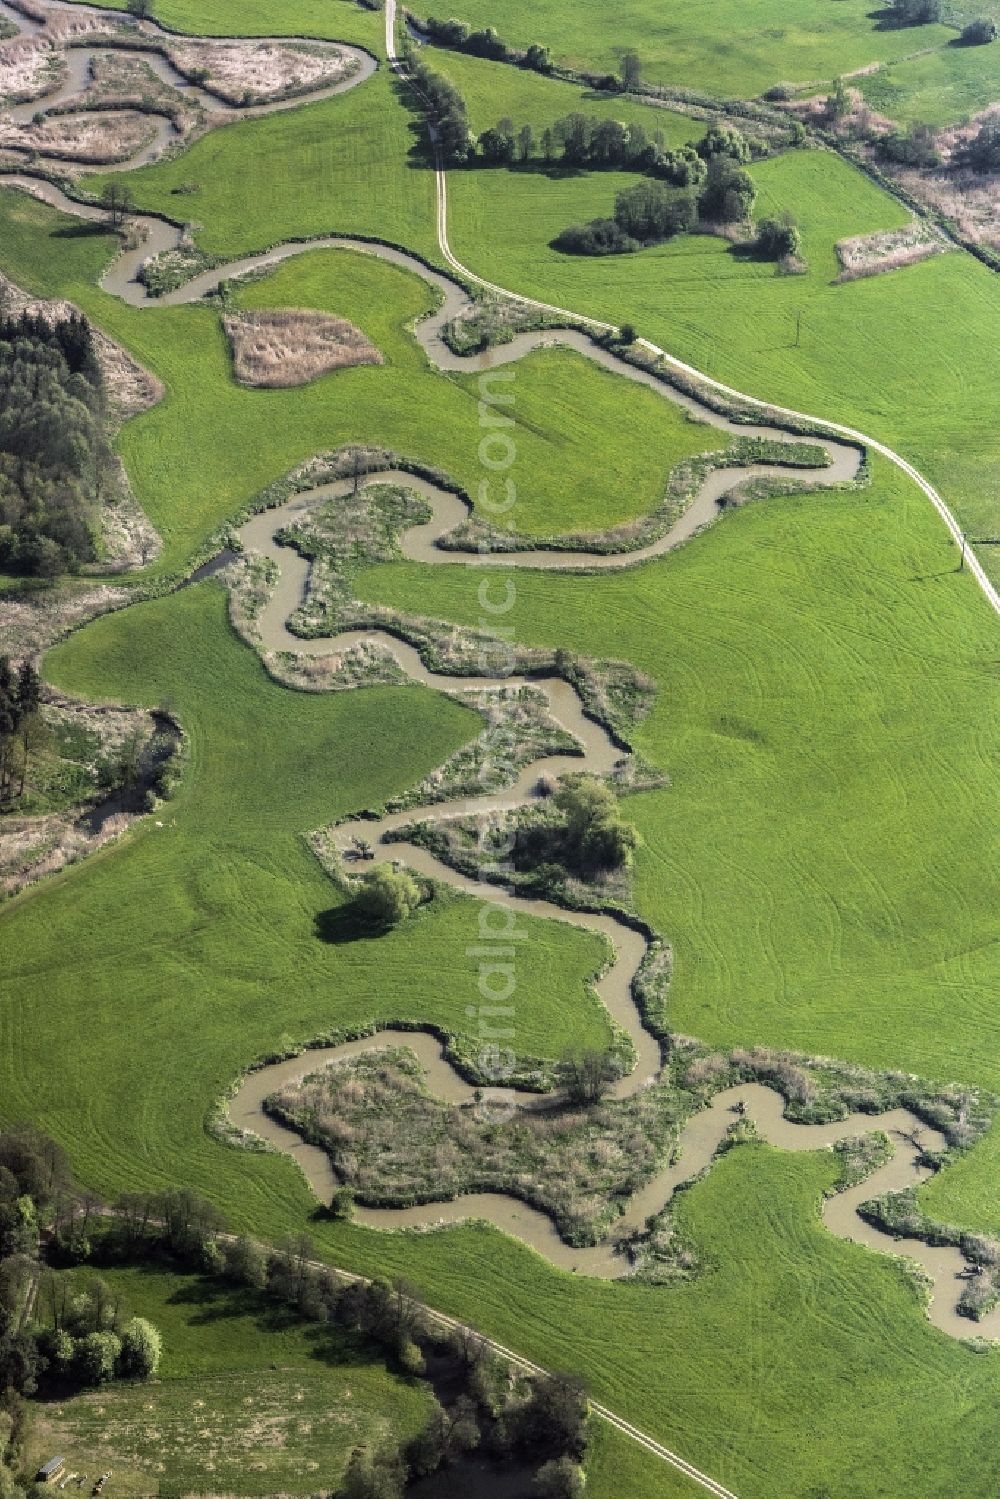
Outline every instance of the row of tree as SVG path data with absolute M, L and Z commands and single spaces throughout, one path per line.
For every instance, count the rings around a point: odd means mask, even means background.
M 16 671 L 8 655 L 0 655 L 0 804 L 6 804 L 23 793 L 30 753 L 37 739 L 41 686 L 38 674 L 30 660 L 25 657 Z
M 649 134 L 643 124 L 589 117 L 578 111 L 560 118 L 538 134 L 529 123 L 518 128 L 507 116 L 479 136 L 477 146 L 479 157 L 490 165 L 528 164 L 532 162 L 576 168 L 646 171 L 680 186 L 697 186 L 705 179 L 709 162 L 724 156 L 742 163 L 749 161 L 753 153 L 751 144 L 736 127 L 714 123 L 700 140 L 675 148 L 667 148 L 662 130 Z
M 453 18 L 444 20 L 430 15 L 421 25 L 430 39 L 440 46 L 492 60 L 513 63 L 543 74 L 552 73 L 553 65 L 549 47 L 533 42 L 523 51 L 505 42 L 493 27 L 475 30 L 466 22 Z M 642 86 L 642 62 L 634 48 L 625 48 L 620 51 L 619 72 L 600 75 L 583 75 L 592 85 L 610 91 L 630 92 Z
M 10 572 L 49 577 L 93 559 L 96 555 L 93 529 L 96 511 L 110 469 L 110 451 L 106 434 L 104 386 L 88 323 L 78 315 L 52 322 L 25 314 L 17 318 L 0 320 L 0 566 Z
M 48 1255 L 71 1264 L 141 1262 L 167 1255 L 181 1265 L 280 1303 L 301 1317 L 343 1328 L 377 1344 L 403 1373 L 420 1378 L 431 1352 L 455 1364 L 457 1393 L 446 1407 L 437 1404 L 422 1432 L 400 1447 L 355 1452 L 339 1492 L 343 1499 L 400 1499 L 408 1479 L 428 1475 L 481 1444 L 497 1461 L 516 1461 L 534 1474 L 533 1491 L 540 1499 L 577 1499 L 583 1484 L 581 1463 L 587 1443 L 588 1401 L 580 1381 L 562 1375 L 520 1379 L 470 1328 L 444 1329 L 433 1323 L 404 1282 L 345 1280 L 319 1263 L 309 1235 L 295 1235 L 273 1248 L 225 1234 L 221 1217 L 210 1202 L 188 1189 L 126 1194 L 110 1214 L 73 1188 L 62 1149 L 36 1131 L 26 1127 L 0 1135 L 0 1465 L 17 1462 L 18 1399 L 52 1379 L 96 1386 L 114 1378 L 145 1379 L 155 1372 L 162 1348 L 158 1330 L 144 1319 L 129 1316 L 119 1297 L 99 1275 L 82 1278 L 57 1269 L 41 1274 L 38 1225 L 49 1225 Z M 17 1499 L 21 1490 L 0 1471 L 2 1499 Z M 34 1285 L 39 1287 L 33 1315 L 26 1315 Z
M 443 47 L 496 61 L 516 61 L 533 70 L 545 74 L 551 71 L 552 66 L 549 48 L 536 43 L 530 45 L 523 53 L 512 48 L 501 39 L 493 26 L 476 30 L 463 21 L 455 19 L 444 20 L 430 15 L 422 25 L 431 40 Z
M 459 90 L 449 81 L 433 70 L 425 61 L 420 50 L 407 41 L 404 45 L 404 57 L 413 83 L 427 110 L 434 140 L 443 160 L 450 165 L 468 161 L 473 144 L 465 102 Z

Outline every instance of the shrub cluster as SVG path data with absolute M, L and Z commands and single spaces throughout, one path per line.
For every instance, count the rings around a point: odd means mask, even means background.
M 900 26 L 913 26 L 940 22 L 942 10 L 942 0 L 890 0 L 890 7 L 896 24 Z
M 963 29 L 961 36 L 962 43 L 966 45 L 984 45 L 996 40 L 1000 31 L 997 22 L 991 18 L 982 18 L 970 22 Z
M 666 180 L 639 182 L 617 194 L 613 217 L 593 220 L 586 224 L 571 226 L 556 238 L 554 246 L 568 253 L 597 255 L 629 252 L 694 230 L 701 220 L 711 223 L 744 222 L 750 217 L 756 196 L 755 184 L 744 166 L 751 152 L 742 134 L 728 126 L 713 126 L 698 144 L 659 154 L 649 168 L 656 177 Z
M 1000 171 L 1000 119 L 991 116 L 981 125 L 977 134 L 966 145 L 962 154 L 963 163 L 982 173 Z
M 787 214 L 777 219 L 770 218 L 760 221 L 754 243 L 755 250 L 762 258 L 770 260 L 780 260 L 792 258 L 798 254 L 801 244 L 801 235 L 791 216 Z
M 878 138 L 877 146 L 879 154 L 886 160 L 904 165 L 930 169 L 941 164 L 941 157 L 937 147 L 933 129 L 928 125 L 914 122 L 905 129 L 893 130 Z

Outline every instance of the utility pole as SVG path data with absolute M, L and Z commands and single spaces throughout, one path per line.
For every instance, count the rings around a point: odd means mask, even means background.
M 964 571 L 965 558 L 966 552 L 967 538 L 966 533 L 963 532 L 961 538 L 961 552 L 959 570 L 960 572 Z
M 801 343 L 801 329 L 802 313 L 799 309 L 796 314 L 796 330 L 795 347 L 799 347 Z

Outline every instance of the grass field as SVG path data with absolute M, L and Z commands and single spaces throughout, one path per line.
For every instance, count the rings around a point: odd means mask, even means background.
M 102 1277 L 133 1314 L 148 1317 L 163 1334 L 164 1354 L 157 1379 L 149 1384 L 115 1386 L 45 1404 L 38 1412 L 32 1433 L 32 1458 L 37 1465 L 56 1451 L 65 1456 L 68 1469 L 94 1476 L 111 1469 L 113 1492 L 124 1499 L 212 1492 L 253 1495 L 261 1492 L 307 1494 L 334 1488 L 355 1445 L 404 1438 L 418 1430 L 431 1408 L 428 1387 L 393 1376 L 359 1341 L 336 1330 L 304 1325 L 253 1296 L 198 1277 L 147 1268 L 104 1271 Z
M 535 574 L 519 578 L 517 636 L 622 654 L 657 677 L 662 692 L 638 746 L 672 773 L 670 788 L 629 802 L 646 840 L 638 865 L 639 904 L 675 942 L 674 1024 L 713 1040 L 773 1041 L 997 1085 L 989 827 L 995 682 L 990 622 L 969 582 L 958 577 L 928 508 L 881 475 L 871 493 L 781 501 L 744 510 L 664 563 L 600 582 Z M 329 952 L 311 938 L 312 917 L 332 896 L 301 850 L 294 831 L 380 794 L 419 773 L 467 731 L 463 715 L 415 689 L 312 700 L 265 685 L 252 656 L 226 634 L 219 587 L 206 585 L 91 625 L 48 657 L 55 681 L 89 695 L 170 695 L 192 730 L 192 770 L 182 795 L 126 846 L 13 906 L 3 922 L 7 1017 L 0 1096 L 12 1116 L 28 1112 L 69 1142 L 80 1171 L 101 1190 L 179 1179 L 208 1191 L 237 1223 L 269 1236 L 304 1222 L 310 1200 L 290 1163 L 228 1152 L 203 1134 L 205 1110 L 236 1068 L 278 1036 L 372 1013 L 448 1018 L 462 1006 L 460 905 L 425 915 L 389 940 Z M 681 1289 L 583 1285 L 487 1229 L 397 1239 L 315 1221 L 317 1240 L 344 1264 L 406 1271 L 437 1304 L 464 1313 L 533 1356 L 585 1373 L 596 1392 L 752 1498 L 815 1491 L 884 1499 L 922 1472 L 920 1493 L 992 1494 L 985 1434 L 999 1368 L 932 1331 L 902 1270 L 829 1238 L 814 1216 L 830 1157 L 784 1158 L 764 1149 L 732 1155 L 684 1204 L 710 1272 Z M 582 979 L 596 958 L 585 938 L 540 924 L 518 999 L 518 1045 L 587 1034 Z M 366 593 L 465 618 L 472 607 L 463 573 L 397 565 L 368 574 Z M 388 751 L 389 722 L 410 748 Z
M 730 1152 L 678 1207 L 703 1272 L 689 1284 L 588 1283 L 553 1269 L 515 1241 L 473 1224 L 442 1234 L 384 1235 L 320 1216 L 302 1178 L 288 1159 L 227 1149 L 205 1127 L 213 1105 L 244 1066 L 277 1047 L 371 1020 L 424 1022 L 462 1031 L 476 1002 L 478 908 L 441 896 L 387 938 L 323 942 L 315 918 L 339 901 L 301 835 L 341 814 L 378 803 L 417 781 L 478 730 L 479 719 L 438 694 L 396 687 L 329 696 L 290 693 L 232 636 L 218 583 L 205 583 L 93 623 L 47 655 L 45 670 L 58 687 L 92 698 L 171 705 L 190 734 L 191 761 L 178 795 L 120 844 L 12 903 L 0 919 L 0 1119 L 31 1118 L 66 1143 L 82 1181 L 103 1193 L 180 1183 L 210 1195 L 234 1226 L 268 1239 L 308 1225 L 321 1252 L 349 1268 L 407 1274 L 437 1304 L 547 1364 L 585 1376 L 594 1393 L 750 1499 L 995 1499 L 1000 1350 L 979 1354 L 931 1329 L 914 1282 L 893 1260 L 833 1239 L 817 1206 L 836 1169 L 829 1153 L 783 1155 L 761 1145 Z M 625 659 L 656 680 L 658 697 L 635 748 L 669 775 L 669 784 L 626 805 L 642 834 L 634 888 L 640 909 L 675 951 L 672 1025 L 715 1044 L 790 1046 L 1000 1090 L 996 909 L 997 628 L 925 499 L 885 465 L 869 490 L 751 505 L 661 563 L 602 578 L 519 574 L 510 619 L 521 642 Z M 936 480 L 974 534 L 1000 532 L 1000 442 L 992 329 L 1000 306 L 997 282 L 956 252 L 898 273 L 834 286 L 837 238 L 905 223 L 906 213 L 838 157 L 792 152 L 756 167 L 760 211 L 797 214 L 810 270 L 802 277 L 736 258 L 722 240 L 695 238 L 623 259 L 579 262 L 557 255 L 548 240 L 569 222 L 605 212 L 629 177 L 481 171 L 449 175 L 452 246 L 475 270 L 520 289 L 645 333 L 741 389 L 856 423 L 898 446 Z M 386 366 L 344 372 L 301 391 L 240 391 L 232 382 L 217 313 L 208 308 L 131 311 L 93 286 L 110 246 L 38 205 L 0 194 L 0 265 L 38 291 L 70 295 L 167 382 L 167 401 L 123 432 L 121 448 L 142 503 L 166 536 L 162 570 L 179 567 L 262 485 L 317 449 L 352 439 L 383 442 L 475 485 L 480 432 L 474 383 L 428 370 L 405 326 L 428 305 L 416 279 L 354 255 L 310 255 L 240 293 L 242 306 L 313 306 L 344 314 L 374 339 Z M 431 174 L 406 159 L 416 137 L 384 75 L 342 98 L 219 132 L 180 158 L 132 178 L 141 204 L 197 218 L 199 242 L 220 255 L 300 234 L 350 231 L 396 239 L 434 254 Z M 354 1432 L 337 1370 L 316 1359 L 304 1333 L 281 1332 L 276 1357 L 246 1309 L 202 1324 L 206 1304 L 170 1300 L 169 1287 L 131 1296 L 168 1334 L 155 1434 L 140 1438 L 121 1466 L 138 1470 L 177 1452 L 178 1488 L 223 1453 L 220 1493 L 318 1491 Z M 719 439 L 563 353 L 536 356 L 517 367 L 518 459 L 521 529 L 610 524 L 648 509 L 663 477 L 648 469 Z M 713 53 L 720 92 L 759 87 L 779 76 L 824 77 L 915 33 L 879 31 L 855 0 L 818 14 L 797 1 L 708 14 L 688 1 L 666 21 L 645 0 L 614 18 L 616 39 L 639 44 L 650 75 L 661 64 L 686 83 Z M 603 946 L 556 922 L 523 922 L 532 939 L 519 952 L 515 1045 L 523 1055 L 602 1044 L 607 1020 L 587 984 Z M 391 564 L 360 579 L 364 597 L 463 622 L 479 623 L 478 590 L 463 569 Z M 971 1226 L 999 1227 L 1000 1130 L 923 1194 L 932 1209 Z M 476 116 L 572 108 L 573 90 L 444 56 Z M 604 1431 L 594 1443 L 589 1491 L 599 1499 L 687 1494 L 687 1486 Z M 510 0 L 480 19 L 515 40 L 552 40 L 586 50 L 608 16 L 587 5 L 536 13 L 521 39 Z M 291 1433 L 301 1403 L 311 1432 L 298 1431 L 258 1474 L 238 1473 L 230 1455 L 249 1398 Z M 408 1420 L 412 1393 L 374 1371 L 362 1402 L 369 1421 Z M 66 1446 L 108 1432 L 107 1411 L 84 1399 L 63 1415 Z M 161 0 L 164 19 L 203 30 L 205 5 Z M 241 29 L 274 30 L 270 6 L 240 6 Z M 117 1437 L 146 1416 L 130 1391 L 122 1401 Z M 281 16 L 303 28 L 321 0 L 293 0 Z M 221 0 L 216 24 L 235 24 L 237 0 Z M 349 8 L 339 0 L 321 18 L 332 28 Z
M 222 586 L 205 584 L 98 622 L 47 657 L 51 673 L 87 697 L 173 703 L 191 734 L 191 770 L 183 791 L 126 842 L 6 913 L 2 929 L 5 973 L 4 1068 L 22 1076 L 2 1091 L 5 1117 L 36 1113 L 39 1100 L 22 1086 L 47 1051 L 59 1080 L 43 1112 L 55 1133 L 76 1139 L 78 1170 L 107 1192 L 136 1169 L 160 1182 L 182 1180 L 216 1192 L 220 1149 L 204 1136 L 207 1111 L 236 1075 L 283 1037 L 306 1041 L 332 1028 L 379 1020 L 425 1020 L 476 1038 L 478 960 L 468 949 L 480 940 L 476 903 L 446 894 L 388 939 L 327 942 L 316 936 L 316 918 L 342 900 L 305 847 L 303 834 L 347 812 L 373 806 L 415 782 L 479 729 L 479 717 L 424 688 L 384 689 L 326 696 L 295 693 L 270 684 L 254 655 L 229 632 Z M 607 1037 L 605 1013 L 584 982 L 603 964 L 603 940 L 558 924 L 537 921 L 519 980 L 519 1044 L 524 1054 L 558 1055 L 575 1042 Z M 235 1185 L 257 1158 L 229 1157 Z M 121 1098 L 142 1099 L 122 1130 Z M 60 957 L 69 942 L 75 951 L 71 970 Z M 48 1002 L 36 1012 L 41 972 Z M 123 1054 L 122 1034 L 143 1040 Z M 187 1159 L 193 1143 L 202 1164 Z
M 906 122 L 915 121 L 940 126 L 955 122 L 986 107 L 1000 96 L 1000 65 L 990 46 L 966 47 L 953 42 L 926 54 L 907 59 L 856 80 L 856 84 L 874 109 L 894 119 Z
M 549 46 L 556 63 L 580 70 L 617 73 L 622 50 L 637 50 L 645 81 L 698 90 L 720 97 L 751 98 L 778 82 L 824 81 L 875 61 L 905 56 L 918 49 L 942 44 L 955 34 L 942 24 L 896 29 L 883 25 L 867 0 L 842 0 L 835 5 L 815 5 L 803 0 L 720 1 L 709 10 L 692 0 L 665 7 L 652 0 L 631 0 L 616 8 L 612 18 L 600 0 L 546 0 L 529 13 L 514 0 L 463 0 L 457 8 L 459 17 L 475 27 L 494 26 L 503 40 L 522 49 L 535 41 Z
M 209 307 L 132 309 L 86 285 L 107 259 L 110 246 L 105 234 L 63 237 L 67 220 L 18 193 L 0 193 L 4 235 L 0 264 L 15 278 L 38 292 L 71 296 L 165 381 L 167 397 L 158 407 L 127 425 L 118 439 L 136 494 L 167 544 L 155 572 L 181 568 L 208 536 L 270 482 L 313 453 L 351 442 L 379 442 L 402 454 L 445 469 L 475 497 L 483 471 L 477 458 L 481 438 L 476 375 L 445 376 L 432 369 L 408 327 L 432 306 L 432 292 L 420 278 L 362 254 L 328 250 L 297 259 L 239 293 L 239 306 L 312 307 L 349 316 L 384 354 L 386 365 L 339 371 L 300 390 L 252 391 L 235 385 L 218 312 Z M 726 446 L 724 433 L 687 419 L 679 408 L 567 351 L 540 351 L 517 365 L 515 378 L 519 493 L 515 524 L 530 535 L 550 535 L 577 528 L 598 530 L 645 515 L 661 501 L 670 470 L 686 456 Z M 32 247 L 44 242 L 55 251 L 41 276 L 34 271 Z
M 269 247 L 286 239 L 340 233 L 381 237 L 433 257 L 437 253 L 433 233 L 433 175 L 409 157 L 419 142 L 418 120 L 398 84 L 384 67 L 362 85 L 335 97 L 213 131 L 176 158 L 125 175 L 140 207 L 201 224 L 196 240 L 206 252 L 224 257 Z M 96 173 L 87 182 L 98 193 L 105 178 Z

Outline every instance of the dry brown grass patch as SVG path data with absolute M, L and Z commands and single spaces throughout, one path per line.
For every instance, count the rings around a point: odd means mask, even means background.
M 18 36 L 0 43 L 0 102 L 26 102 L 39 98 L 55 89 L 63 80 L 66 70 L 63 61 L 42 38 Z
M 235 374 L 238 382 L 249 386 L 273 388 L 301 386 L 333 370 L 360 365 L 383 364 L 382 355 L 359 329 L 344 319 L 311 310 L 280 309 L 226 314 L 223 323 L 232 348 Z
M 87 113 L 76 115 L 48 115 L 37 125 L 33 121 L 21 124 L 8 117 L 0 126 L 0 145 L 15 150 L 33 152 L 55 159 L 94 165 L 111 164 L 129 159 L 154 140 L 155 132 L 148 116 L 130 109 L 107 114 Z
M 923 222 L 914 222 L 904 227 L 840 240 L 835 247 L 842 267 L 838 280 L 845 281 L 874 275 L 915 262 L 950 249 L 951 245 L 935 230 Z
M 227 42 L 171 39 L 166 47 L 169 58 L 186 76 L 200 80 L 213 93 L 233 105 L 265 102 L 314 91 L 340 82 L 357 71 L 357 63 L 348 53 L 329 45 L 246 40 Z

